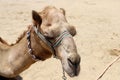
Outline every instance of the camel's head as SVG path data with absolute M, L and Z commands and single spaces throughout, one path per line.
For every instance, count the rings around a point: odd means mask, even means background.
M 56 52 L 56 56 L 61 60 L 63 68 L 68 75 L 72 77 L 77 76 L 79 74 L 80 70 L 80 59 L 81 61 L 79 54 L 78 56 L 76 45 L 74 41 L 73 37 L 76 33 L 75 27 L 70 25 L 67 21 L 65 17 L 65 10 L 63 9 L 57 9 L 54 7 L 49 7 L 51 6 L 47 7 L 41 12 L 32 11 L 34 12 L 32 12 L 33 18 L 33 24 L 37 26 L 39 30 L 40 31 L 41 31 L 46 38 L 53 43 L 58 39 L 61 34 L 63 34 L 63 35 L 60 42 L 56 44 L 56 46 L 54 48 Z M 67 32 L 69 33 L 64 34 L 62 33 Z M 69 35 L 66 35 L 67 34 Z M 64 36 L 65 35 L 67 36 Z

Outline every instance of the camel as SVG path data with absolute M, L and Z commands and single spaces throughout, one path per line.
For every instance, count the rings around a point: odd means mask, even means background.
M 59 9 L 56 8 L 52 6 L 47 6 L 40 12 L 32 11 L 32 17 L 33 21 L 32 25 L 29 25 L 27 30 L 22 34 L 14 44 L 9 44 L 1 38 L 0 39 L 0 76 L 7 78 L 13 78 L 17 76 L 22 72 L 28 68 L 34 63 L 38 61 L 43 61 L 49 58 L 53 55 L 62 62 L 63 69 L 70 77 L 78 76 L 80 71 L 80 61 L 81 59 L 78 53 L 77 54 L 77 50 L 75 42 L 73 38 L 76 34 L 76 30 L 74 26 L 70 25 L 67 21 L 65 15 L 65 10 L 61 8 Z

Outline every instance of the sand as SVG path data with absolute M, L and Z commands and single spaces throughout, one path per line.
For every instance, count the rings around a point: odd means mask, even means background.
M 67 79 L 68 80 L 96 80 L 97 78 L 108 64 L 112 61 L 117 57 L 116 55 L 120 54 L 120 0 L 0 0 L 0 36 L 8 42 L 10 43 L 14 43 L 19 35 L 25 30 L 26 30 L 27 25 L 31 24 L 32 20 L 31 15 L 31 11 L 33 10 L 40 11 L 46 6 L 50 5 L 55 6 L 58 8 L 64 8 L 66 11 L 66 16 L 69 23 L 75 26 L 77 30 L 77 34 L 74 38 L 77 46 L 78 52 L 81 57 L 81 71 L 78 77 L 72 78 L 70 78 L 66 73 Z M 59 60 L 52 58 L 51 58 L 43 62 L 41 61 L 40 61 L 34 64 L 28 69 L 20 74 L 23 78 L 23 80 L 62 80 L 62 70 L 61 65 Z M 118 60 L 115 64 L 110 67 L 110 68 L 100 80 L 120 80 L 120 60 Z

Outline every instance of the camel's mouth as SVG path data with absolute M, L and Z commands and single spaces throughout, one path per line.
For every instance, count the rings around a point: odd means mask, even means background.
M 72 63 L 68 58 L 68 63 L 71 70 L 71 71 L 72 72 L 67 74 L 71 77 L 78 76 L 80 71 L 80 68 L 79 63 L 77 64 Z
M 79 63 L 77 64 L 70 63 L 72 62 L 68 60 L 67 63 L 63 63 L 63 68 L 66 73 L 71 77 L 75 77 L 79 75 L 80 70 L 80 66 Z

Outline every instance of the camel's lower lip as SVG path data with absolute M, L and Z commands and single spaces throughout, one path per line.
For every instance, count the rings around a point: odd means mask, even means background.
M 69 71 L 66 71 L 67 74 L 71 77 L 77 77 L 79 74 L 80 70 L 80 66 L 74 67 L 71 65 L 73 67 L 70 67 Z
M 74 77 L 79 76 L 74 73 L 70 73 L 72 74 L 67 74 L 71 77 Z

